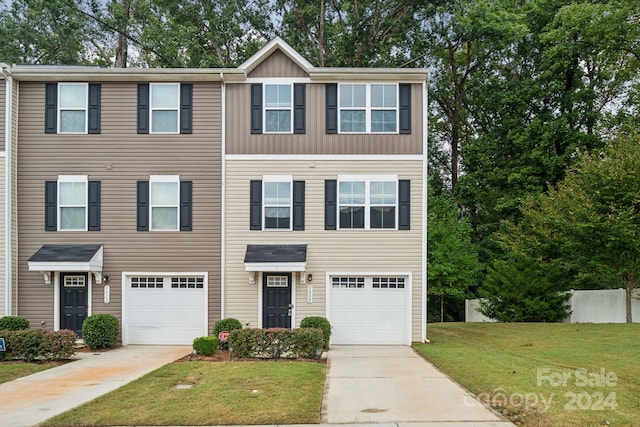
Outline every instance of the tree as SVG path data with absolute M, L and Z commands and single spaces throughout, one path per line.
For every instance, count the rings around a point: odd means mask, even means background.
M 626 322 L 632 322 L 631 306 L 633 291 L 640 282 L 640 136 L 634 133 L 629 135 L 621 134 L 602 151 L 598 153 L 580 155 L 578 163 L 568 173 L 565 179 L 546 193 L 530 200 L 522 206 L 523 225 L 505 234 L 504 239 L 514 251 L 518 250 L 531 260 L 546 264 L 549 270 L 562 271 L 568 280 L 561 279 L 556 282 L 580 288 L 592 288 L 595 283 L 597 287 L 614 288 L 622 286 L 626 289 Z
M 427 255 L 428 295 L 440 300 L 440 321 L 444 321 L 444 309 L 445 299 L 454 300 L 459 304 L 468 294 L 468 287 L 476 283 L 480 267 L 474 247 L 471 243 L 471 230 L 467 222 L 461 218 L 457 207 L 453 202 L 450 195 L 445 192 L 437 192 L 432 188 L 428 189 L 428 226 L 427 240 L 428 246 Z

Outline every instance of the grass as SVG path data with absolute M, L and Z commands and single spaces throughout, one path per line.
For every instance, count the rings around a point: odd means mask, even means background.
M 446 323 L 428 325 L 429 344 L 417 344 L 416 349 L 438 367 L 479 397 L 522 426 L 613 425 L 639 425 L 640 415 L 640 324 L 514 324 L 492 323 Z
M 22 377 L 27 376 L 54 367 L 59 366 L 61 362 L 30 363 L 23 362 L 4 362 L 0 364 L 0 384 Z
M 93 401 L 46 421 L 42 426 L 161 425 L 227 425 L 250 424 L 306 424 L 319 422 L 326 365 L 312 362 L 258 362 L 221 363 L 201 362 L 179 362 L 167 365 L 137 380 Z M 179 385 L 192 385 L 191 389 L 175 389 Z

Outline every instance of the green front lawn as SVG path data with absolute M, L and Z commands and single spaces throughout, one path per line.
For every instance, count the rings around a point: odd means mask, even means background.
M 53 367 L 59 366 L 62 362 L 31 363 L 19 362 L 4 362 L 0 364 L 0 384 L 6 382 L 11 381 L 15 379 L 33 374 Z
M 640 324 L 556 324 L 446 323 L 428 325 L 428 334 L 431 344 L 420 344 L 415 346 L 425 357 L 461 384 L 513 420 L 524 426 L 611 425 L 637 425 L 640 419 L 640 365 L 637 358 L 640 353 Z
M 319 422 L 326 365 L 312 362 L 258 361 L 254 362 L 178 362 L 167 365 L 117 390 L 49 420 L 42 426 L 161 425 L 221 425 L 254 424 L 306 424 Z M 177 389 L 176 385 L 192 385 L 190 389 Z

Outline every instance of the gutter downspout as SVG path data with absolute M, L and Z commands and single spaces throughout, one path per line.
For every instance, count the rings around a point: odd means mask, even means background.
M 226 91 L 224 78 L 224 74 L 220 72 L 221 86 L 221 218 L 220 243 L 221 247 L 220 251 L 221 257 L 220 268 L 220 320 L 225 318 L 226 305 L 225 302 L 225 293 L 226 264 L 225 260 L 226 254 L 225 250 L 226 244 L 226 217 L 225 213 L 226 205 L 226 125 Z
M 422 240 L 422 295 L 424 299 L 422 306 L 422 342 L 430 342 L 427 336 L 427 237 L 428 193 L 428 120 L 428 77 L 423 83 L 423 162 L 423 211 L 422 209 L 423 227 L 424 225 Z
M 13 306 L 12 299 L 12 240 L 12 160 L 12 118 L 13 80 L 10 68 L 3 63 L 0 70 L 6 82 L 5 101 L 5 192 L 5 237 L 4 241 L 5 251 L 5 260 L 4 264 L 5 272 L 4 276 L 5 286 L 5 300 L 4 315 L 12 315 L 12 310 Z

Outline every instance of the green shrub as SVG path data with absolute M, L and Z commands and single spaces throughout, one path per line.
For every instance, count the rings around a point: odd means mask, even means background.
M 216 353 L 218 346 L 218 338 L 210 336 L 200 337 L 194 339 L 193 344 L 193 349 L 197 351 L 197 353 L 206 356 L 210 356 Z
M 319 328 L 323 331 L 324 340 L 323 349 L 329 349 L 330 337 L 332 328 L 329 320 L 323 317 L 316 316 L 314 317 L 307 317 L 302 320 L 300 326 L 302 328 Z
M 316 358 L 316 350 L 322 347 L 324 341 L 322 329 L 316 328 L 293 329 L 272 328 L 274 329 L 249 329 L 235 330 L 229 334 L 229 346 L 233 348 L 233 356 L 239 358 L 295 358 L 299 357 L 306 358 Z
M 29 321 L 23 318 L 15 316 L 6 316 L 1 318 L 0 319 L 0 330 L 19 330 L 28 329 L 30 326 Z
M 243 328 L 242 323 L 238 320 L 234 318 L 228 318 L 217 321 L 214 325 L 213 330 L 213 335 L 216 339 L 221 331 L 226 331 L 230 332 L 234 330 L 238 330 Z M 228 348 L 228 343 L 220 343 L 222 348 Z
M 116 345 L 119 329 L 119 323 L 116 317 L 110 314 L 96 314 L 90 316 L 83 322 L 82 329 L 82 336 L 85 343 L 88 346 L 92 349 L 112 347 Z
M 22 330 L 8 330 L 0 331 L 0 336 L 5 339 L 6 352 L 0 353 L 0 360 L 24 360 L 28 362 L 35 361 L 60 360 L 70 358 L 75 352 L 75 343 L 77 339 L 77 335 L 72 331 L 68 330 L 52 331 L 39 329 L 24 329 Z

